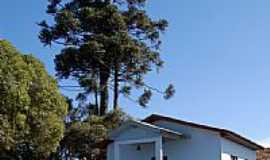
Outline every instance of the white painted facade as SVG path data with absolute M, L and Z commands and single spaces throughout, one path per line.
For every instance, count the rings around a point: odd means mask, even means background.
M 245 147 L 234 142 L 228 140 L 224 138 L 221 138 L 221 142 L 222 154 L 224 158 L 224 155 L 227 155 L 227 157 L 230 155 L 236 156 L 240 159 L 238 160 L 256 160 L 256 151 L 252 150 L 249 149 Z M 222 159 L 223 160 L 227 160 L 227 158 L 226 158 Z
M 156 160 L 162 160 L 165 155 L 168 160 L 232 160 L 232 156 L 237 156 L 239 160 L 256 160 L 256 152 L 255 150 L 224 138 L 217 132 L 176 123 L 167 121 L 160 120 L 153 123 L 154 126 L 162 128 L 160 129 L 152 129 L 151 127 L 127 125 L 126 127 L 111 137 L 114 142 L 108 146 L 107 157 L 108 160 L 152 160 L 154 156 Z M 168 129 L 169 133 L 173 130 L 172 134 L 177 133 L 182 134 L 183 137 L 179 136 L 178 138 L 167 136 L 167 133 L 163 134 L 163 128 Z
M 218 134 L 216 133 L 187 126 L 181 125 L 174 123 L 163 121 L 159 121 L 154 124 L 156 125 L 177 131 L 182 133 L 187 136 L 187 138 L 178 140 L 176 141 L 170 141 L 169 143 L 165 143 L 165 153 L 168 152 L 168 154 L 171 160 L 218 160 L 220 159 L 220 155 L 221 149 L 220 147 L 221 145 Z

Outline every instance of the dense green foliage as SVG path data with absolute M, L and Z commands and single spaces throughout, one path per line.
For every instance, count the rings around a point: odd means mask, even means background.
M 117 127 L 128 118 L 118 107 L 118 100 L 120 94 L 132 100 L 145 107 L 150 100 L 153 91 L 163 95 L 166 100 L 176 92 L 171 84 L 166 90 L 160 90 L 147 84 L 144 80 L 145 75 L 149 74 L 153 69 L 159 70 L 164 63 L 160 57 L 161 34 L 165 31 L 168 25 L 167 20 L 153 20 L 147 14 L 145 8 L 146 0 L 47 0 L 50 1 L 46 12 L 54 18 L 54 23 L 50 24 L 43 20 L 39 25 L 41 29 L 39 37 L 42 43 L 49 45 L 56 43 L 65 46 L 55 58 L 56 69 L 58 78 L 63 79 L 73 78 L 78 82 L 80 89 L 84 89 L 77 96 L 79 103 L 78 107 L 68 107 L 67 100 L 60 93 L 56 82 L 46 71 L 42 63 L 30 55 L 21 55 L 8 41 L 0 40 L 0 158 L 9 157 L 8 159 L 28 160 L 45 159 L 56 160 L 67 159 L 104 160 L 109 131 Z M 108 113 L 109 99 L 113 100 L 113 111 Z M 134 95 L 138 95 L 138 99 L 130 98 Z M 132 92 L 134 88 L 142 92 Z M 67 86 L 73 88 L 79 86 Z
M 116 110 L 108 113 L 104 116 L 91 116 L 84 121 L 78 121 L 67 123 L 67 127 L 64 138 L 62 139 L 60 147 L 58 148 L 58 152 L 52 155 L 50 160 L 70 159 L 75 158 L 85 160 L 106 160 L 106 147 L 108 143 L 108 135 L 109 131 L 119 126 L 125 120 L 129 119 L 129 117 L 119 110 Z
M 67 104 L 65 98 L 60 93 L 57 86 L 57 82 L 47 73 L 42 63 L 30 55 L 22 55 L 8 42 L 4 40 L 0 40 L 0 152 L 2 157 L 4 155 L 18 159 L 45 159 L 51 152 L 55 151 L 64 133 L 64 121 L 67 111 Z
M 41 30 L 39 37 L 42 43 L 49 45 L 55 43 L 63 45 L 64 49 L 55 58 L 56 69 L 58 78 L 71 78 L 76 79 L 84 91 L 78 95 L 78 100 L 82 101 L 81 106 L 86 106 L 86 108 L 94 108 L 97 115 L 104 115 L 108 108 L 111 92 L 113 95 L 113 107 L 117 109 L 119 93 L 130 99 L 132 89 L 135 88 L 142 92 L 138 99 L 134 100 L 144 107 L 149 101 L 152 95 L 152 90 L 161 93 L 166 100 L 173 95 L 174 91 L 172 84 L 165 90 L 159 90 L 145 83 L 144 78 L 149 72 L 155 69 L 159 70 L 163 66 L 163 62 L 160 56 L 160 47 L 161 43 L 160 34 L 165 31 L 168 25 L 167 21 L 163 19 L 158 20 L 154 20 L 149 17 L 146 12 L 145 7 L 146 0 L 72 0 L 68 1 L 62 0 L 49 0 L 47 13 L 54 18 L 54 23 L 49 24 L 45 21 L 40 22 Z M 112 92 L 108 91 L 112 88 Z

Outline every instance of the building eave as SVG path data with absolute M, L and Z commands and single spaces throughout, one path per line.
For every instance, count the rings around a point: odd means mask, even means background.
M 259 150 L 264 149 L 264 147 L 234 132 L 224 129 L 214 127 L 206 125 L 203 125 L 191 122 L 185 121 L 184 121 L 177 119 L 160 115 L 154 114 L 144 119 L 143 122 L 154 124 L 154 122 L 162 120 L 165 121 L 173 122 L 182 125 L 184 125 L 196 128 L 203 129 L 215 132 L 219 134 L 220 134 L 220 136 L 236 143 L 244 146 L 253 150 Z

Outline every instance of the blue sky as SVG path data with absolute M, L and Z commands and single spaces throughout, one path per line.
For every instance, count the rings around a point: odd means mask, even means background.
M 125 99 L 121 99 L 121 106 L 132 116 L 142 118 L 152 113 L 156 113 L 192 121 L 230 129 L 261 142 L 270 143 L 270 127 L 268 127 L 270 120 L 270 12 L 270 0 L 264 0 L 257 1 L 251 0 L 172 0 L 168 1 L 160 0 L 150 0 L 147 7 L 150 15 L 154 18 L 166 18 L 170 23 L 168 30 L 163 37 L 162 56 L 166 62 L 165 67 L 158 75 L 154 73 L 147 77 L 148 82 L 154 86 L 162 88 L 168 83 L 174 83 L 177 93 L 173 99 L 166 101 L 156 95 L 148 108 L 144 109 Z M 46 0 L 31 0 L 25 1 L 15 0 L 13 1 L 2 1 L 0 9 L 0 38 L 10 40 L 22 53 L 32 53 L 44 63 L 50 74 L 54 75 L 53 55 L 59 52 L 62 46 L 45 47 L 40 43 L 37 37 L 39 29 L 36 23 L 49 17 L 45 14 Z M 65 95 L 74 96 L 75 93 L 63 91 Z

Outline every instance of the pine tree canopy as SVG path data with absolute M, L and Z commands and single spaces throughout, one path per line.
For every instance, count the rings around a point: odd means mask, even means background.
M 40 41 L 46 45 L 51 45 L 54 43 L 63 45 L 64 47 L 60 53 L 55 58 L 57 76 L 64 79 L 71 78 L 76 79 L 85 91 L 79 94 L 78 99 L 85 102 L 91 96 L 95 97 L 95 102 L 90 102 L 91 106 L 95 106 L 97 114 L 104 115 L 108 107 L 109 93 L 113 93 L 113 104 L 114 108 L 118 108 L 118 101 L 119 93 L 130 99 L 132 89 L 135 88 L 142 91 L 142 95 L 136 100 L 140 105 L 145 107 L 152 95 L 152 90 L 161 93 L 166 100 L 171 97 L 175 92 L 172 84 L 164 91 L 159 90 L 147 84 L 144 80 L 145 75 L 155 69 L 159 70 L 163 65 L 163 61 L 160 57 L 161 34 L 166 30 L 168 23 L 165 19 L 154 20 L 147 15 L 145 8 L 146 0 L 72 0 L 68 1 L 62 0 L 50 0 L 47 9 L 47 13 L 53 17 L 54 23 L 48 24 L 45 20 L 39 23 L 41 30 L 39 35 Z M 111 88 L 112 92 L 107 91 Z

